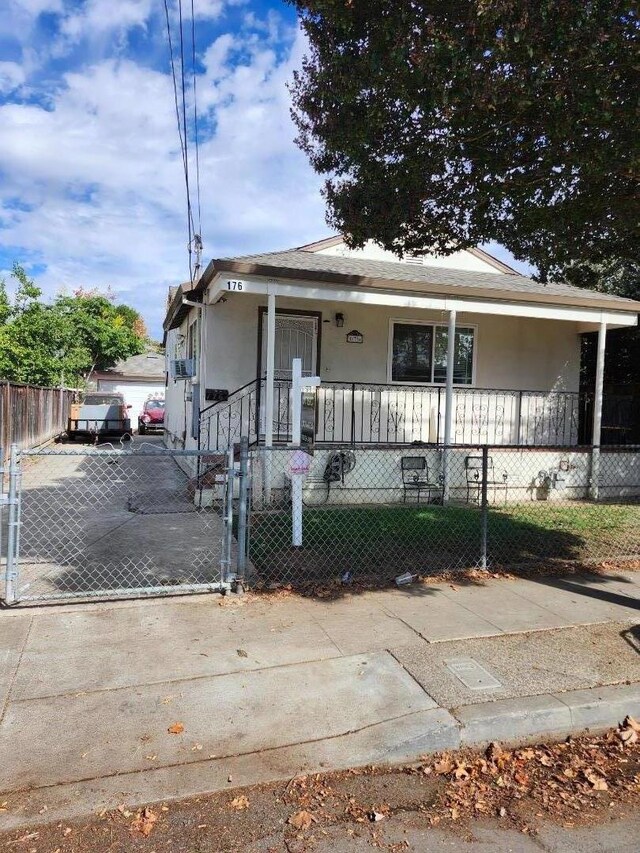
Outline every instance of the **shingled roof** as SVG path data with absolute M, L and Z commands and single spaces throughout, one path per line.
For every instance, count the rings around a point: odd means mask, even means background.
M 224 271 L 346 284 L 353 286 L 409 290 L 415 292 L 466 297 L 481 297 L 505 300 L 531 301 L 640 312 L 640 302 L 625 298 L 555 282 L 545 284 L 516 273 L 483 272 L 353 257 L 344 257 L 296 249 L 224 258 L 212 261 L 199 284 L 206 284 L 215 272 Z

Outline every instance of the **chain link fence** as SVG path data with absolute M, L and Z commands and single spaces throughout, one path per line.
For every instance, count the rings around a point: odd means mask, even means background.
M 4 599 L 10 603 L 78 598 L 102 598 L 221 589 L 227 582 L 235 552 L 231 529 L 231 506 L 233 482 L 226 456 L 186 451 L 173 451 L 144 443 L 131 449 L 116 449 L 106 446 L 13 452 L 8 472 L 9 488 L 3 535 L 8 551 Z
M 640 558 L 640 448 L 542 447 L 455 446 L 448 448 L 428 446 L 351 448 L 339 446 L 317 449 L 306 474 L 290 473 L 294 450 L 282 448 L 255 448 L 250 452 L 251 508 L 248 540 L 250 580 L 256 586 L 285 585 L 300 586 L 330 582 L 374 584 L 476 568 L 515 569 L 548 562 L 560 565 Z M 297 542 L 292 505 L 292 483 L 297 476 L 302 478 L 301 538 Z

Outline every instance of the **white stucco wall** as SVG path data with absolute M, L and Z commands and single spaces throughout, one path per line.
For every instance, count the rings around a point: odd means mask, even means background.
M 458 325 L 476 325 L 476 387 L 540 391 L 561 390 L 577 391 L 579 383 L 580 343 L 578 327 L 576 323 L 485 315 L 458 314 Z M 322 312 L 320 375 L 325 381 L 368 382 L 385 383 L 389 381 L 387 373 L 389 326 L 391 319 L 418 320 L 446 324 L 446 315 L 438 312 L 281 298 L 277 300 L 277 308 Z M 231 392 L 257 376 L 258 307 L 267 305 L 266 297 L 247 294 L 229 294 L 227 301 L 210 307 L 207 311 L 206 387 L 226 388 Z M 362 344 L 346 343 L 346 333 L 355 328 L 365 336 Z M 336 312 L 345 314 L 344 328 L 337 328 L 334 321 Z
M 169 376 L 167 386 L 165 390 L 165 443 L 170 447 L 178 449 L 189 449 L 195 446 L 195 442 L 189 440 L 191 424 L 191 403 L 186 399 L 191 390 L 191 382 L 187 380 L 175 380 L 171 378 L 170 369 L 170 361 L 177 356 L 184 357 L 184 353 L 179 349 L 178 340 L 180 335 L 186 336 L 187 321 L 185 320 L 181 326 L 168 332 L 165 347 Z
M 498 487 L 488 486 L 487 496 L 490 505 L 580 501 L 588 499 L 590 494 L 591 452 L 583 449 L 566 448 L 561 450 L 492 448 L 490 452 L 494 474 L 488 478 L 499 482 Z M 439 448 L 355 448 L 355 468 L 340 481 L 332 484 L 328 500 L 323 472 L 333 450 L 318 447 L 312 460 L 311 468 L 304 480 L 304 497 L 306 505 L 388 504 L 404 501 L 401 466 L 402 456 L 426 457 L 430 482 L 438 483 L 442 470 L 443 451 Z M 640 454 L 608 451 L 601 454 L 599 484 L 600 495 L 603 500 L 636 499 L 640 493 Z M 268 451 L 252 451 L 252 495 L 255 509 L 261 509 L 266 505 L 265 474 L 269 473 L 268 480 L 276 503 L 289 488 L 288 465 L 292 451 L 284 448 L 275 448 Z M 478 503 L 479 487 L 472 484 L 468 491 L 465 459 L 468 455 L 479 456 L 482 450 L 471 448 L 451 449 L 449 458 L 450 496 L 453 503 Z

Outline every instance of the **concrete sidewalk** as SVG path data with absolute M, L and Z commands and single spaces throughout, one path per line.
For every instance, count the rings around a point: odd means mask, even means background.
M 125 802 L 133 804 L 295 776 L 300 773 L 374 763 L 409 761 L 426 752 L 489 740 L 553 736 L 584 728 L 613 725 L 626 714 L 640 715 L 640 574 L 621 573 L 536 580 L 488 579 L 485 583 L 424 585 L 345 596 L 337 600 L 251 598 L 234 602 L 210 596 L 0 612 L 0 800 L 8 802 L 0 816 L 1 828 L 71 816 Z M 184 732 L 170 735 L 168 728 L 180 721 Z

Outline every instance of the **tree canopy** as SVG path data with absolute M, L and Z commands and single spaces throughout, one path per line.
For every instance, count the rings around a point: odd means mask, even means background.
M 127 305 L 115 305 L 111 296 L 80 289 L 72 295 L 60 294 L 49 304 L 42 302 L 41 291 L 28 276 L 20 265 L 14 264 L 12 276 L 16 285 L 13 300 L 9 297 L 5 281 L 0 281 L 0 379 L 43 385 L 57 385 L 64 381 L 67 385 L 82 385 L 93 371 L 109 368 L 121 359 L 143 352 L 146 344 L 146 331 L 140 315 Z
M 298 141 L 317 171 L 327 176 L 325 188 L 329 222 L 357 246 L 372 238 L 395 253 L 433 251 L 444 254 L 495 239 L 519 258 L 537 266 L 543 279 L 580 258 L 632 260 L 636 249 L 638 220 L 638 37 L 640 26 L 636 4 L 623 0 L 393 0 L 288 0 L 299 10 L 310 50 L 292 84 L 293 114 L 299 130 Z

